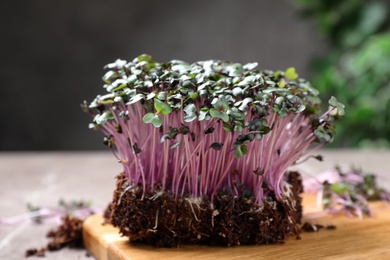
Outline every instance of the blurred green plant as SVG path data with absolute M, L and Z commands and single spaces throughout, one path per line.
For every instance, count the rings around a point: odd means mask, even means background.
M 292 0 L 302 8 L 301 12 L 305 18 L 314 19 L 318 29 L 328 41 L 330 47 L 328 53 L 322 57 L 315 58 L 312 65 L 313 75 L 311 81 L 324 97 L 334 95 L 345 105 L 348 113 L 338 125 L 335 139 L 332 145 L 339 147 L 363 147 L 390 148 L 390 142 L 390 14 L 390 2 L 386 0 L 369 1 L 359 0 L 346 0 L 342 1 L 334 0 Z

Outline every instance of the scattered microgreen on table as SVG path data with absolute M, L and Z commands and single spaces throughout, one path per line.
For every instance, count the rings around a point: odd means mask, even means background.
M 352 217 L 357 216 L 362 219 L 364 215 L 372 216 L 372 214 L 368 202 L 381 200 L 390 202 L 390 193 L 378 185 L 376 175 L 363 172 L 361 169 L 353 168 L 347 171 L 343 170 L 339 167 L 335 167 L 336 175 L 333 174 L 328 176 L 328 179 L 323 182 L 318 194 L 321 200 L 322 206 L 327 212 L 334 213 L 338 213 L 343 212 Z

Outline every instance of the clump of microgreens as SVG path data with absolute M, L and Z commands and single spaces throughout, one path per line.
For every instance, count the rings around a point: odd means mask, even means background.
M 321 200 L 321 204 L 325 210 L 331 213 L 346 213 L 349 217 L 357 216 L 363 219 L 363 215 L 372 216 L 368 201 L 376 201 L 381 200 L 390 202 L 390 192 L 389 192 L 378 186 L 376 176 L 373 174 L 364 173 L 361 169 L 352 168 L 348 171 L 343 171 L 340 167 L 336 167 L 335 170 L 336 176 L 329 176 L 329 179 L 324 181 L 318 195 Z
M 144 192 L 149 190 L 158 194 L 165 191 L 173 193 L 176 197 L 185 196 L 192 198 L 199 198 L 206 196 L 212 201 L 217 192 L 222 191 L 237 196 L 244 194 L 252 196 L 257 204 L 271 191 L 280 199 L 290 188 L 285 182 L 284 177 L 286 170 L 302 156 L 309 147 L 312 152 L 332 140 L 334 133 L 334 119 L 344 115 L 344 106 L 333 97 L 329 100 L 329 109 L 321 115 L 321 103 L 318 97 L 318 93 L 306 80 L 298 78 L 294 68 L 290 68 L 285 71 L 256 70 L 257 63 L 242 64 L 210 60 L 190 64 L 175 59 L 167 63 L 157 63 L 149 55 L 141 55 L 130 62 L 119 60 L 106 66 L 107 72 L 103 78 L 107 94 L 97 96 L 93 102 L 82 104 L 83 109 L 95 117 L 89 127 L 102 130 L 105 135 L 104 142 L 123 166 L 130 188 L 142 188 Z

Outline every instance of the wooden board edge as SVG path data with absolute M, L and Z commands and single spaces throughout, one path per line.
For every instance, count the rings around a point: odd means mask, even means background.
M 108 252 L 109 247 L 117 242 L 122 241 L 127 241 L 128 238 L 120 236 L 119 231 L 111 225 L 107 224 L 108 225 L 102 225 L 103 215 L 96 214 L 87 218 L 83 223 L 83 238 L 84 244 L 88 252 L 96 258 L 100 260 L 106 260 L 110 259 Z

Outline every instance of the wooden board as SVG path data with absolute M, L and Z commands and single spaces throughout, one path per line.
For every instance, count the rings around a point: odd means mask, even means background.
M 120 260 L 145 260 L 154 259 L 158 260 L 167 259 L 173 260 L 180 259 L 294 259 L 390 259 L 390 207 L 388 203 L 376 202 L 371 204 L 371 208 L 374 214 L 374 218 L 353 219 L 343 215 L 333 215 L 323 214 L 317 206 L 313 195 L 304 195 L 304 222 L 326 225 L 331 224 L 336 225 L 336 230 L 328 230 L 322 229 L 318 232 L 312 233 L 302 233 L 301 240 L 289 237 L 284 244 L 272 245 L 225 247 L 193 246 L 184 245 L 177 248 L 157 248 L 146 245 L 135 245 L 129 242 L 127 238 L 119 236 L 117 229 L 109 225 L 102 225 L 102 215 L 93 215 L 84 222 L 83 234 L 86 247 L 89 252 L 99 260 Z

